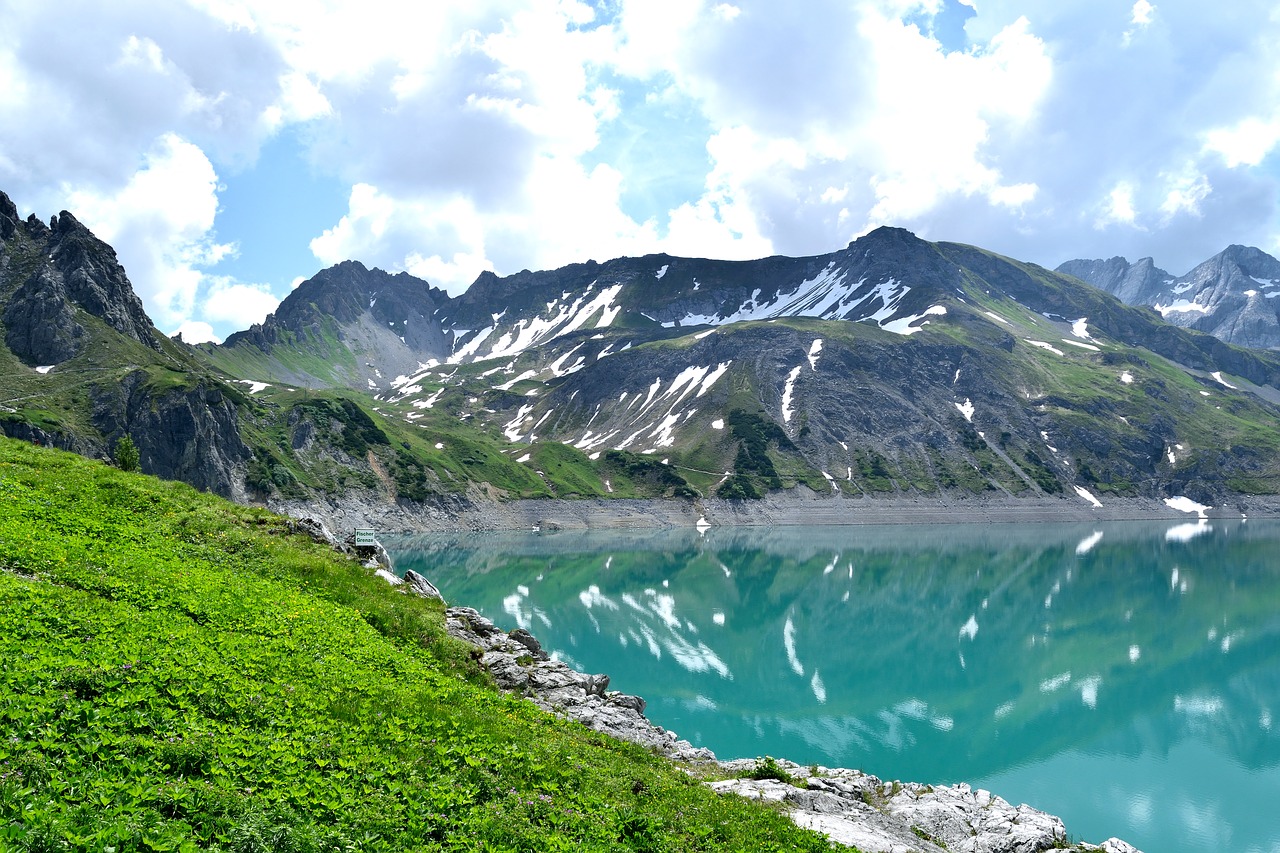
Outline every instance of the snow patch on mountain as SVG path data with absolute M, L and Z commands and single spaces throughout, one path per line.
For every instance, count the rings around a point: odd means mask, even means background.
M 1167 305 L 1156 303 L 1152 307 L 1166 319 L 1173 313 L 1185 313 L 1192 312 L 1204 314 L 1208 314 L 1212 313 L 1214 309 L 1212 307 L 1203 305 L 1184 299 L 1179 299 Z
M 816 371 L 816 367 L 823 344 L 823 339 L 817 338 L 812 343 L 807 357 L 812 371 Z
M 1046 342 L 1032 339 L 1026 339 L 1026 342 L 1035 347 L 1046 350 L 1060 356 L 1064 356 L 1065 352 L 1057 348 Z
M 801 366 L 796 366 L 789 374 L 784 389 L 781 405 L 782 409 L 781 411 L 784 423 L 789 423 L 794 413 L 792 406 L 792 402 L 795 382 L 801 370 Z
M 928 316 L 938 316 L 947 314 L 945 306 L 935 305 L 926 309 L 922 314 L 909 316 L 885 322 L 881 320 L 880 325 L 882 329 L 901 335 L 909 335 L 921 331 L 923 325 L 928 324 L 927 320 L 919 325 L 914 325 L 919 321 Z
M 571 444 L 579 450 L 593 450 L 608 446 L 621 450 L 630 447 L 644 437 L 654 440 L 651 449 L 674 446 L 676 429 L 689 421 L 698 409 L 683 409 L 684 403 L 704 396 L 727 371 L 733 362 L 727 361 L 713 366 L 688 366 L 668 382 L 661 377 L 656 378 L 643 394 L 624 391 L 619 399 L 619 407 L 631 398 L 624 410 L 626 421 L 615 428 L 597 432 L 590 429 L 595 420 L 593 416 L 582 436 Z M 621 442 L 613 443 L 625 431 L 630 432 Z
M 604 288 L 592 296 L 594 284 L 570 301 L 572 294 L 566 293 L 546 303 L 547 309 L 543 316 L 521 318 L 500 335 L 486 353 L 480 350 L 497 330 L 501 315 L 495 316 L 495 325 L 479 332 L 448 358 L 450 363 L 460 363 L 468 359 L 479 361 L 500 358 L 514 357 L 532 348 L 581 329 L 594 317 L 594 328 L 609 327 L 622 309 L 613 302 L 624 285 L 618 284 Z M 454 340 L 460 340 L 465 334 L 458 332 Z
M 1210 374 L 1215 381 L 1229 389 L 1238 390 L 1237 386 L 1231 384 L 1225 380 L 1223 378 L 1221 371 L 1215 371 Z

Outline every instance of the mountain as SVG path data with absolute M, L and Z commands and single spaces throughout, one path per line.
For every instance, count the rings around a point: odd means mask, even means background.
M 1203 331 L 1230 343 L 1248 347 L 1280 349 L 1280 261 L 1256 248 L 1234 245 L 1177 278 L 1154 266 L 1149 257 L 1132 264 L 1118 257 L 1107 260 L 1071 260 L 1059 266 L 1057 271 L 1076 277 L 1117 296 L 1128 304 L 1151 306 L 1167 321 L 1180 327 Z
M 500 278 L 489 273 L 437 314 L 454 351 L 379 394 L 387 409 L 426 427 L 446 419 L 495 428 L 518 447 L 566 444 L 597 462 L 620 450 L 667 462 L 700 493 L 747 498 L 802 483 L 816 491 L 852 494 L 936 494 L 950 491 L 1020 495 L 1197 493 L 1210 503 L 1231 491 L 1256 489 L 1276 473 L 1264 447 L 1273 447 L 1280 360 L 1179 329 L 1069 278 L 967 246 L 923 241 L 902 230 L 885 227 L 830 255 L 730 263 L 654 255 Z M 1232 411 L 1252 424 L 1242 446 Z
M 214 376 L 180 346 L 155 329 L 112 250 L 65 210 L 46 224 L 32 215 L 23 222 L 9 197 L 0 192 L 0 315 L 4 345 L 0 349 L 0 428 L 5 434 L 97 457 L 107 456 L 120 436 L 133 436 L 145 471 L 226 495 L 243 494 L 243 467 L 251 452 L 240 436 L 235 399 L 243 396 Z
M 99 241 L 67 211 L 51 219 L 48 227 L 32 214 L 25 222 L 20 221 L 14 203 L 0 192 L 0 237 L 12 251 L 6 252 L 3 291 L 8 299 L 3 316 L 6 346 L 15 355 L 29 364 L 58 365 L 83 353 L 92 336 L 78 317 L 80 310 L 128 338 L 154 350 L 161 349 L 140 301 L 134 293 L 112 249 Z
M 319 387 L 336 385 L 373 389 L 387 385 L 384 372 L 393 376 L 416 369 L 418 362 L 447 353 L 450 344 L 433 315 L 449 299 L 446 293 L 406 273 L 392 275 L 377 269 L 371 270 L 352 260 L 322 271 L 297 287 L 263 323 L 230 336 L 222 346 L 204 345 L 202 349 L 207 359 L 234 374 L 252 374 L 276 381 Z
M 351 261 L 323 271 L 298 287 L 265 322 L 214 346 L 189 347 L 167 339 L 133 312 L 131 290 L 111 251 L 65 213 L 52 229 L 20 220 L 8 203 L 0 243 L 0 313 L 6 328 L 0 391 L 6 432 L 102 455 L 124 433 L 144 448 L 143 469 L 249 500 L 314 506 L 321 500 L 360 514 L 373 507 L 421 507 L 435 519 L 496 499 L 540 497 L 751 499 L 772 493 L 847 497 L 1056 499 L 1084 508 L 1130 498 L 1188 497 L 1205 504 L 1245 508 L 1280 492 L 1280 357 L 1175 326 L 1068 276 L 960 244 L 927 242 L 902 229 L 881 228 L 828 255 L 733 262 L 654 255 L 499 276 L 487 272 L 457 298 L 404 273 L 392 275 Z M 70 317 L 66 360 L 42 364 L 25 342 L 39 336 L 32 317 Z M 187 408 L 186 421 L 157 419 L 175 400 Z M 83 293 L 116 294 L 99 305 Z M 206 453 L 220 461 L 211 468 L 196 463 Z M 63 244 L 83 247 L 77 263 Z
M 408 275 L 391 275 L 350 262 L 321 273 L 285 301 L 272 320 L 235 337 L 215 354 L 168 338 L 152 324 L 113 251 L 65 210 L 46 224 L 33 215 L 23 221 L 10 197 L 0 192 L 0 430 L 3 434 L 97 458 L 108 458 L 121 438 L 128 435 L 137 447 L 142 471 L 244 501 L 313 500 L 326 495 L 361 494 L 381 503 L 407 497 L 446 510 L 470 490 L 481 487 L 520 497 L 550 496 L 555 485 L 503 453 L 506 444 L 464 428 L 444 454 L 412 422 L 378 415 L 373 398 L 341 388 L 377 379 L 379 369 L 416 369 L 423 352 L 444 352 L 447 345 L 431 316 L 443 293 Z M 284 376 L 279 386 L 243 378 L 274 368 Z

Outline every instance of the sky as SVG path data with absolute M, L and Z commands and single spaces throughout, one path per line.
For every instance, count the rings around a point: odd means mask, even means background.
M 302 280 L 343 259 L 414 274 L 456 295 L 486 269 L 502 274 L 654 252 L 727 259 L 831 253 L 881 224 L 908 228 L 925 239 L 967 242 L 1050 267 L 1072 258 L 1149 257 L 1177 276 L 1235 242 L 1280 254 L 1280 6 L 1270 0 L 1207 4 L 1199 0 L 644 0 L 172 0 L 38 3 L 0 0 L 0 186 L 25 214 L 46 218 L 66 208 L 114 248 L 156 325 L 191 342 L 218 339 L 261 320 Z

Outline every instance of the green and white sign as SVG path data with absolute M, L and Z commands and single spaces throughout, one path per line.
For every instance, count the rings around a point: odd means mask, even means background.
M 355 534 L 355 547 L 373 547 L 377 545 L 375 534 L 375 530 L 371 528 L 356 528 L 354 532 Z

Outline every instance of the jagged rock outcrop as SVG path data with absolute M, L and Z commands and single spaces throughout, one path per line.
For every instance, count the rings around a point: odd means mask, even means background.
M 403 582 L 413 594 L 445 603 L 443 596 L 431 581 L 413 570 L 409 570 L 404 575 Z
M 148 382 L 144 371 L 135 371 L 118 384 L 94 386 L 92 394 L 92 415 L 94 425 L 112 447 L 118 436 L 129 435 L 138 447 L 142 471 L 164 478 L 183 481 L 200 489 L 228 497 L 243 497 L 243 468 L 253 453 L 240 436 L 237 408 L 218 385 L 201 382 L 192 387 L 158 390 Z
M 1033 853 L 1053 849 L 1123 853 L 1139 851 L 1119 839 L 1110 839 L 1099 847 L 1088 844 L 1070 845 L 1062 820 L 1024 804 L 1015 806 L 986 790 L 975 790 L 966 784 L 940 786 L 895 782 L 889 783 L 856 770 L 820 767 L 806 768 L 789 761 L 744 759 L 719 763 L 723 770 L 737 777 L 711 783 L 714 790 L 781 804 L 797 824 L 825 833 L 835 842 L 871 853 L 944 853 Z M 764 768 L 787 775 L 791 781 L 754 777 Z
M 1107 260 L 1072 260 L 1059 265 L 1058 271 L 1078 278 L 1115 295 L 1127 304 L 1148 306 L 1159 312 L 1166 321 L 1177 326 L 1204 332 L 1229 343 L 1256 348 L 1280 348 L 1280 261 L 1255 247 L 1233 245 L 1199 265 L 1184 275 L 1176 277 L 1156 267 L 1149 257 L 1130 265 L 1125 259 L 1117 257 Z
M 21 222 L 16 206 L 4 192 L 0 191 L 0 240 L 8 240 L 16 234 Z
M 1125 258 L 1117 256 L 1106 260 L 1097 259 L 1093 260 L 1078 259 L 1065 262 L 1056 268 L 1058 272 L 1073 276 L 1111 293 L 1128 305 L 1151 305 L 1174 279 L 1173 275 L 1155 266 L 1153 258 L 1147 257 L 1130 264 Z
M 149 319 L 110 246 L 99 240 L 67 210 L 52 219 L 48 227 L 33 216 L 19 225 L 16 209 L 11 200 L 0 192 L 0 232 L 7 244 L 0 272 L 0 293 L 14 288 L 4 311 L 5 343 L 13 353 L 30 364 L 57 365 L 80 354 L 90 340 L 79 312 L 101 319 L 108 327 L 155 350 L 158 346 Z
M 446 627 L 450 636 L 468 643 L 482 651 L 481 663 L 491 674 L 500 688 L 527 697 L 541 708 L 578 721 L 590 728 L 643 746 L 679 760 L 711 760 L 715 755 L 705 748 L 699 748 L 648 721 L 643 714 L 645 703 L 641 698 L 607 690 L 608 676 L 580 674 L 562 662 L 551 660 L 534 638 L 526 632 L 504 632 L 472 608 L 453 607 L 446 610 Z

